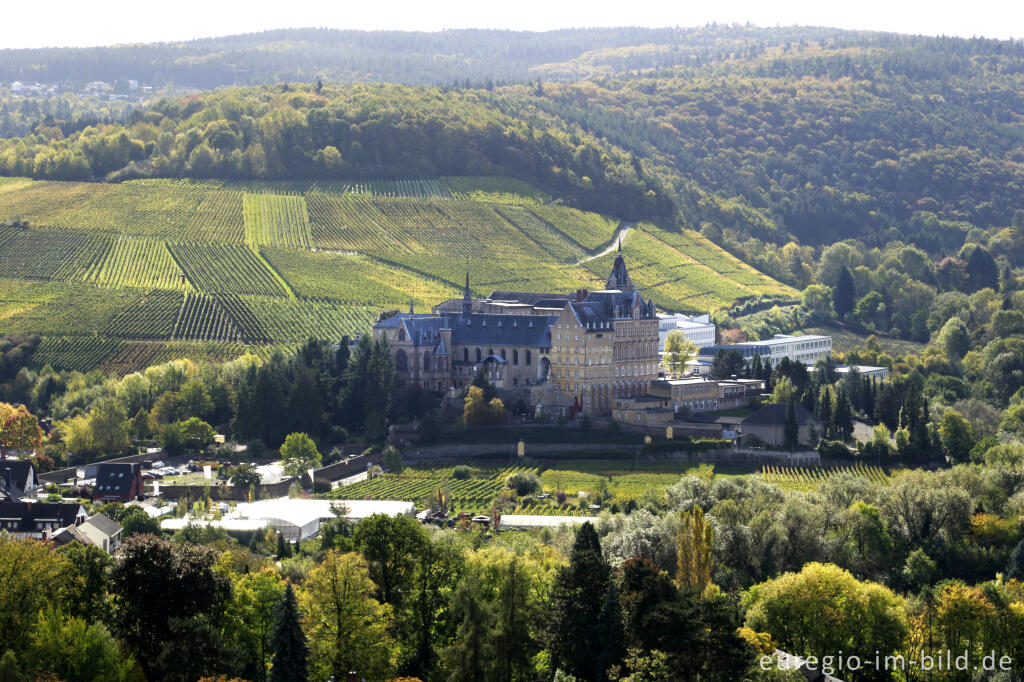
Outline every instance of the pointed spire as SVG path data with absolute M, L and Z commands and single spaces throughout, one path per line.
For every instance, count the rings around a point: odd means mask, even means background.
M 622 252 L 622 237 L 621 232 L 618 237 L 618 253 L 621 254 Z
M 462 315 L 468 318 L 472 313 L 472 300 L 469 281 L 469 272 L 467 268 L 462 310 Z
M 414 298 L 410 298 L 410 302 L 409 311 L 410 314 L 415 314 L 414 302 Z

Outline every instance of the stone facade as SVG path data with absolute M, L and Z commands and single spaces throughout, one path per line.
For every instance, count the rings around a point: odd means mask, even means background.
M 399 386 L 439 392 L 463 389 L 483 367 L 497 389 L 530 394 L 530 403 L 549 414 L 572 417 L 582 414 L 610 415 L 614 398 L 647 394 L 649 384 L 658 377 L 658 321 L 653 303 L 642 298 L 634 287 L 620 252 L 603 291 L 578 290 L 572 294 L 549 294 L 495 291 L 488 299 L 472 300 L 467 279 L 464 296 L 458 308 L 454 299 L 439 304 L 431 314 L 399 313 L 374 325 L 375 338 L 387 338 L 394 356 Z

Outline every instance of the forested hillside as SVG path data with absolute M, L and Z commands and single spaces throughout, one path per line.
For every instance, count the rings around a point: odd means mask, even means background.
M 631 219 L 642 218 L 704 230 L 706 235 L 778 278 L 802 285 L 788 255 L 777 251 L 788 242 L 816 247 L 851 236 L 877 247 L 899 238 L 937 257 L 956 254 L 964 243 L 991 240 L 1024 206 L 1024 46 L 1019 42 L 926 38 L 806 28 L 707 27 L 697 29 L 564 31 L 533 35 L 483 31 L 430 34 L 345 33 L 325 31 L 276 32 L 172 45 L 97 48 L 91 51 L 13 51 L 0 54 L 0 79 L 17 77 L 30 64 L 39 78 L 118 77 L 100 70 L 129 57 L 175 68 L 210 69 L 200 86 L 284 80 L 285 84 L 160 101 L 137 111 L 121 125 L 89 125 L 125 114 L 102 105 L 92 118 L 79 111 L 82 102 L 11 100 L 0 113 L 0 130 L 36 133 L 0 143 L 0 173 L 53 179 L 123 179 L 133 177 L 340 178 L 502 173 L 534 182 L 572 205 Z M 335 84 L 376 80 L 437 84 L 441 87 Z M 233 63 L 252 51 L 261 55 L 245 73 Z M 341 58 L 345 51 L 375 56 Z M 459 77 L 445 70 L 455 60 Z M 993 250 L 1015 258 L 999 243 Z

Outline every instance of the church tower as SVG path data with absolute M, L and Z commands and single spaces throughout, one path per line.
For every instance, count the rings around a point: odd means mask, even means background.
M 606 283 L 606 289 L 612 290 L 631 291 L 635 289 L 627 269 L 625 263 L 621 248 L 621 238 L 619 239 L 618 252 L 611 272 Z

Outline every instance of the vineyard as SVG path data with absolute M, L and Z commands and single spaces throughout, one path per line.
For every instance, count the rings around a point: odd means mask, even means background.
M 406 309 L 411 302 L 420 311 L 461 293 L 467 270 L 474 295 L 486 295 L 495 289 L 562 292 L 602 286 L 612 256 L 581 262 L 610 245 L 620 225 L 615 220 L 563 206 L 549 195 L 517 179 L 487 177 L 250 182 L 166 179 L 134 180 L 118 184 L 33 181 L 15 177 L 0 182 L 0 221 L 19 215 L 29 227 L 0 227 L 0 318 L 5 332 L 33 332 L 52 337 L 37 359 L 67 368 L 133 370 L 133 363 L 186 351 L 205 357 L 232 357 L 247 348 L 263 355 L 276 346 L 293 346 L 312 336 L 334 339 L 368 331 L 381 309 Z M 701 311 L 726 305 L 741 297 L 788 290 L 690 231 L 665 231 L 643 224 L 625 242 L 631 272 L 643 291 L 666 309 Z
M 874 483 L 887 483 L 891 482 L 890 473 L 881 467 L 858 462 L 851 465 L 834 465 L 819 467 L 799 467 L 776 465 L 764 465 L 761 472 L 762 479 L 766 482 L 783 487 L 802 489 L 813 489 L 833 478 L 840 476 L 854 476 L 864 478 Z
M 512 474 L 522 472 L 536 473 L 535 469 L 516 467 L 507 468 L 487 467 L 474 467 L 470 479 L 457 479 L 453 477 L 454 467 L 427 467 L 416 469 L 407 469 L 399 474 L 387 474 L 336 489 L 327 495 L 334 499 L 360 499 L 397 500 L 413 502 L 420 506 L 440 488 L 448 493 L 454 510 L 472 513 L 488 513 L 498 493 L 505 487 L 505 480 Z

